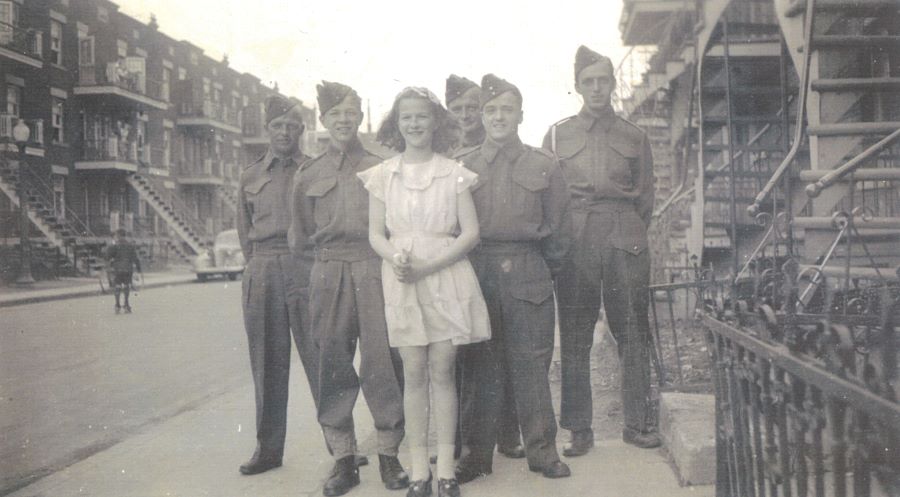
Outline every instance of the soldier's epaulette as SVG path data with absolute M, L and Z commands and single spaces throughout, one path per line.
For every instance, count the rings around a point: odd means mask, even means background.
M 550 126 L 552 127 L 557 127 L 577 117 L 577 115 L 573 115 L 562 119 Z
M 551 152 L 539 147 L 529 146 L 531 145 L 525 145 L 527 149 L 544 156 L 549 159 L 556 161 L 556 157 Z
M 459 149 L 452 154 L 452 159 L 457 159 L 469 154 L 481 148 L 481 144 L 465 147 Z
M 260 156 L 255 160 L 244 166 L 244 169 L 247 169 L 259 163 L 265 158 L 266 154 L 265 152 L 264 154 Z
M 635 123 L 627 119 L 620 116 L 615 116 L 617 117 L 617 121 L 621 123 L 624 127 L 630 131 L 635 131 L 642 135 L 645 133 L 645 130 Z
M 303 170 L 307 168 L 320 159 L 325 156 L 327 152 L 322 152 L 317 155 L 308 159 L 301 164 L 300 165 L 298 171 Z

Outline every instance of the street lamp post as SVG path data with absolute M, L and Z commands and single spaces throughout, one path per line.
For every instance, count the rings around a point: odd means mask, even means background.
M 26 165 L 26 148 L 30 135 L 30 130 L 23 119 L 19 119 L 13 130 L 13 138 L 19 150 L 19 157 L 17 189 L 20 211 L 19 228 L 21 260 L 21 268 L 15 284 L 24 286 L 32 285 L 35 281 L 32 275 L 31 264 L 31 249 L 29 236 L 30 222 L 27 211 L 27 196 L 24 176 Z

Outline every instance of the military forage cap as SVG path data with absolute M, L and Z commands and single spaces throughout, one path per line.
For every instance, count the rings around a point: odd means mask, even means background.
M 452 101 L 462 96 L 464 93 L 473 88 L 478 88 L 478 84 L 466 78 L 452 74 L 446 79 L 445 102 L 448 107 Z
M 480 102 L 482 106 L 504 93 L 509 92 L 513 92 L 521 100 L 522 96 L 520 91 L 516 86 L 509 82 L 492 74 L 487 74 L 482 78 L 481 85 L 481 95 Z
M 265 100 L 265 119 L 266 125 L 274 119 L 282 116 L 288 113 L 296 104 L 296 103 L 277 95 L 272 95 Z
M 323 115 L 329 110 L 339 104 L 349 95 L 357 95 L 355 91 L 350 87 L 341 83 L 325 81 L 323 79 L 322 84 L 317 85 L 317 99 L 320 115 Z
M 609 58 L 590 49 L 583 45 L 580 45 L 576 53 L 574 68 L 575 81 L 576 79 L 576 82 L 581 71 L 585 68 L 596 63 L 606 63 L 612 70 L 613 66 L 612 62 Z

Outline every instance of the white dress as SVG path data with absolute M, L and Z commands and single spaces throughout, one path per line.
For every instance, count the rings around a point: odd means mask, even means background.
M 391 243 L 399 250 L 405 250 L 415 257 L 427 260 L 435 257 L 452 244 L 459 231 L 457 204 L 458 194 L 471 187 L 478 176 L 450 158 L 435 154 L 429 162 L 415 165 L 415 175 L 404 176 L 399 155 L 358 174 L 367 190 L 386 204 L 386 226 Z M 417 346 L 448 340 L 456 346 L 490 339 L 490 324 L 486 305 L 474 271 L 467 257 L 410 285 L 398 280 L 390 263 L 383 261 L 382 276 L 389 341 L 392 347 Z

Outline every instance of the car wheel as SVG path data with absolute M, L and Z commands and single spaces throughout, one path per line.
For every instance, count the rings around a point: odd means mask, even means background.
M 233 272 L 232 273 L 228 273 L 227 276 L 229 280 L 233 281 L 237 280 L 238 274 Z

